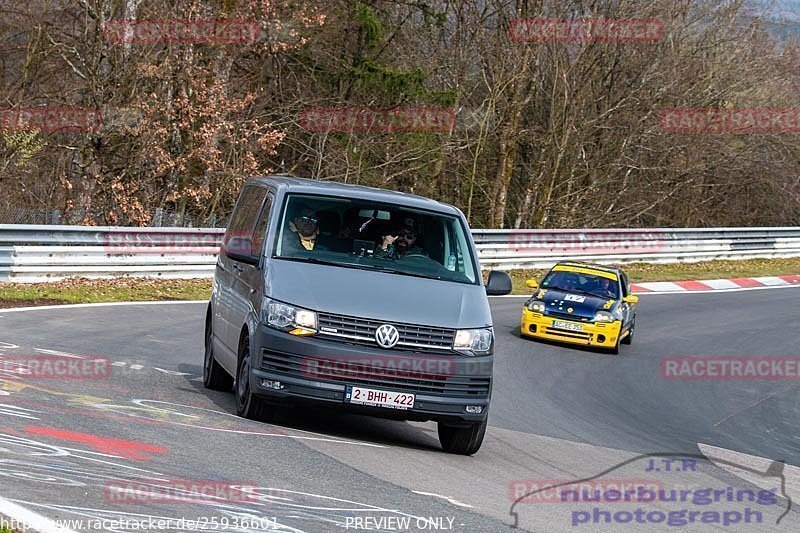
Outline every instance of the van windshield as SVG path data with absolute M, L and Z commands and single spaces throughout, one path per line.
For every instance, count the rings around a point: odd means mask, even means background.
M 282 214 L 275 251 L 276 258 L 395 273 L 411 276 L 474 284 L 478 281 L 473 254 L 464 226 L 459 217 L 400 206 L 362 200 L 290 194 Z

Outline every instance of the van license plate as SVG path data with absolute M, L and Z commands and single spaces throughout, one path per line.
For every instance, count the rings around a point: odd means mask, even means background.
M 384 391 L 352 386 L 347 386 L 345 394 L 345 402 L 349 403 L 405 410 L 414 407 L 415 395 L 411 394 L 389 391 Z
M 568 322 L 559 321 L 553 320 L 553 327 L 573 331 L 583 331 L 583 325 L 579 324 L 576 324 Z

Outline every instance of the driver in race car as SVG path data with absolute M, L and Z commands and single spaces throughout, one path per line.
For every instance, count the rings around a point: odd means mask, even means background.
M 612 281 L 608 278 L 603 277 L 598 279 L 596 288 L 592 292 L 602 297 L 609 298 L 616 298 L 615 287 L 612 286 Z
M 422 248 L 416 245 L 418 235 L 415 227 L 415 223 L 414 219 L 409 217 L 404 219 L 399 228 L 391 234 L 383 236 L 383 240 L 376 249 L 374 253 L 374 257 L 379 258 L 398 259 L 409 256 L 416 255 L 421 255 L 427 257 L 429 254 Z

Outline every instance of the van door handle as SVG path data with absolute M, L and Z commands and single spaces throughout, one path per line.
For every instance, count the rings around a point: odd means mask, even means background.
M 233 263 L 232 265 L 233 269 L 239 272 L 243 272 L 244 268 L 237 263 Z

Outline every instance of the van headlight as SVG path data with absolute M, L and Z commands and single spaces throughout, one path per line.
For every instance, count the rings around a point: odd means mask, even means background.
M 470 356 L 491 354 L 493 346 L 493 332 L 491 328 L 476 329 L 458 330 L 457 329 L 453 345 L 453 349 Z
M 262 305 L 263 321 L 269 326 L 298 336 L 311 335 L 317 333 L 317 316 L 315 312 L 280 302 L 269 299 L 265 299 Z
M 618 319 L 611 312 L 605 311 L 597 311 L 593 319 L 594 322 L 613 322 Z

